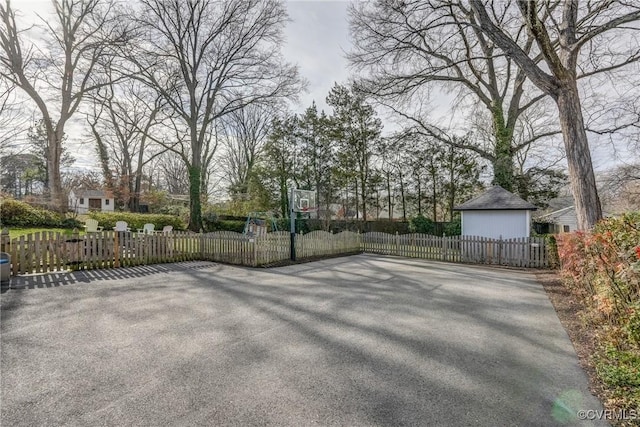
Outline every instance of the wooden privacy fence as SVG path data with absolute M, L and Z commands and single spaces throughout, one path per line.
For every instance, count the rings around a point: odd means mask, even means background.
M 235 232 L 224 231 L 202 234 L 187 232 L 175 232 L 168 234 L 142 234 L 127 232 L 104 231 L 95 233 L 65 235 L 58 232 L 39 232 L 11 239 L 6 232 L 1 235 L 0 250 L 11 254 L 11 275 L 81 269 L 109 268 L 191 260 L 204 260 L 249 266 L 268 265 L 288 260 L 290 256 L 290 236 L 288 232 L 281 231 L 251 238 Z M 307 234 L 296 235 L 296 255 L 301 259 L 361 252 L 455 262 L 502 265 L 508 266 L 544 268 L 548 266 L 547 246 L 544 239 L 538 237 L 503 240 L 464 236 L 440 237 L 422 234 L 407 234 L 403 235 L 374 232 L 360 234 L 347 231 L 336 234 L 320 231 L 314 231 Z

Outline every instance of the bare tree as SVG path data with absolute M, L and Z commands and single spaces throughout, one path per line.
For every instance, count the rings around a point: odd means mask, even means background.
M 129 209 L 135 212 L 139 207 L 143 169 L 152 159 L 166 150 L 157 145 L 149 146 L 153 129 L 159 126 L 162 114 L 162 99 L 135 80 L 128 80 L 116 85 L 106 86 L 91 95 L 93 102 L 92 109 L 87 115 L 87 121 L 90 127 L 107 187 L 123 200 Z
M 512 59 L 534 84 L 556 102 L 568 162 L 570 183 L 575 203 L 579 229 L 589 229 L 602 217 L 602 213 L 583 116 L 578 79 L 607 71 L 615 71 L 638 61 L 640 54 L 637 31 L 640 18 L 640 5 L 624 1 L 588 2 L 584 3 L 568 0 L 556 2 L 540 2 L 533 0 L 517 0 L 517 11 L 509 4 L 497 3 L 501 9 L 498 13 L 484 2 L 477 0 L 472 0 L 470 6 L 474 13 L 474 19 L 468 24 L 477 29 L 503 51 L 506 57 Z M 512 31 L 497 18 L 506 15 L 517 15 L 535 41 L 537 49 L 524 50 L 517 42 Z M 594 46 L 598 46 L 599 40 L 608 43 L 606 54 L 602 57 Z M 542 65 L 538 58 L 544 59 Z
M 270 131 L 270 127 L 274 117 L 274 105 L 260 105 L 249 105 L 242 109 L 234 111 L 223 117 L 219 122 L 221 142 L 224 148 L 224 152 L 221 157 L 220 167 L 224 170 L 229 186 L 229 190 L 233 198 L 235 194 L 244 194 L 248 192 L 249 180 L 258 157 L 261 153 Z
M 359 89 L 374 96 L 381 103 L 407 119 L 431 139 L 435 138 L 458 149 L 471 150 L 489 161 L 494 169 L 494 182 L 508 189 L 514 189 L 514 155 L 537 139 L 559 132 L 545 124 L 532 138 L 516 142 L 513 136 L 521 115 L 541 101 L 546 96 L 528 82 L 526 74 L 518 68 L 512 59 L 501 54 L 490 40 L 477 29 L 467 24 L 473 20 L 473 13 L 460 2 L 408 0 L 401 1 L 379 0 L 380 1 L 354 3 L 350 10 L 350 22 L 355 49 L 349 56 L 351 65 L 370 74 L 359 82 Z M 421 108 L 415 108 L 425 99 L 434 98 L 432 93 L 451 92 L 457 95 L 457 111 L 463 106 L 474 116 L 478 107 L 489 113 L 483 128 L 491 129 L 491 144 L 482 147 L 472 138 L 455 140 L 449 137 L 450 132 L 430 124 Z M 521 25 L 516 30 L 515 42 L 526 52 L 532 51 L 533 38 Z M 500 22 L 509 22 L 509 16 L 499 15 Z
M 201 197 L 206 190 L 203 186 L 203 173 L 209 169 L 217 146 L 214 124 L 217 119 L 253 103 L 276 98 L 293 97 L 300 91 L 300 82 L 296 68 L 284 62 L 279 49 L 282 39 L 282 30 L 287 18 L 285 7 L 278 1 L 234 0 L 222 2 L 207 0 L 188 1 L 174 0 L 142 0 L 137 22 L 142 32 L 142 37 L 128 58 L 136 67 L 138 78 L 158 93 L 186 130 L 187 140 L 178 146 L 165 146 L 180 156 L 187 166 L 190 180 L 190 229 L 196 231 L 202 229 L 201 210 Z
M 633 163 L 622 164 L 602 173 L 598 178 L 599 190 L 603 196 L 603 203 L 608 208 L 610 213 L 618 213 L 627 211 L 640 210 L 640 162 L 635 158 Z
M 170 195 L 187 195 L 189 192 L 188 170 L 185 164 L 179 156 L 172 152 L 168 151 L 158 158 L 157 168 L 162 178 L 161 181 L 163 186 Z
M 63 211 L 67 206 L 61 180 L 60 163 L 65 126 L 76 112 L 86 94 L 104 84 L 96 79 L 95 69 L 107 65 L 110 57 L 108 53 L 113 45 L 124 40 L 127 31 L 116 17 L 113 0 L 54 0 L 55 20 L 42 20 L 44 24 L 42 29 L 50 45 L 46 52 L 37 48 L 16 24 L 16 15 L 9 1 L 0 5 L 0 76 L 22 90 L 35 103 L 43 118 L 48 138 L 48 155 L 49 192 L 53 207 Z
M 17 97 L 15 92 L 16 86 L 10 81 L 6 79 L 0 79 L 0 145 L 3 149 L 2 156 L 7 155 L 6 150 L 11 150 L 17 147 L 17 140 L 21 134 L 25 132 L 28 126 L 28 119 L 22 114 L 23 110 L 23 104 Z

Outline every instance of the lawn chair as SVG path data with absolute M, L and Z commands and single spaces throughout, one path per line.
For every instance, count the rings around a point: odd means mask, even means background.
M 156 234 L 161 234 L 166 235 L 171 234 L 173 230 L 173 226 L 171 225 L 165 225 L 162 230 L 155 231 Z
M 154 234 L 154 228 L 155 228 L 154 224 L 150 223 L 145 223 L 142 229 L 138 229 L 138 234 L 142 234 L 146 235 L 149 234 Z
M 130 230 L 126 221 L 117 221 L 115 226 L 113 229 L 114 231 L 119 232 L 129 232 Z
M 85 232 L 88 233 L 93 233 L 103 231 L 103 227 L 98 225 L 98 221 L 94 219 L 87 219 L 84 226 L 85 228 Z

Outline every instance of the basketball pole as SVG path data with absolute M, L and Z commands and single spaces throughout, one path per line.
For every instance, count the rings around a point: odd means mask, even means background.
M 294 205 L 294 198 L 295 186 L 292 186 L 290 193 L 289 205 L 290 215 L 290 257 L 291 261 L 296 261 L 295 240 L 295 236 L 296 232 L 295 228 Z

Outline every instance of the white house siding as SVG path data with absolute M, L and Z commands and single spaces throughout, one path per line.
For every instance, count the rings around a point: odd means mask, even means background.
M 530 236 L 530 210 L 469 210 L 462 212 L 462 235 L 477 236 L 499 239 L 500 238 L 505 239 Z
M 555 223 L 558 224 L 560 233 L 565 232 L 564 226 L 569 226 L 569 232 L 576 231 L 578 227 L 577 224 L 577 218 L 576 214 L 575 209 L 570 209 L 558 215 L 554 220 Z
M 106 199 L 102 199 L 102 211 L 105 212 L 113 212 L 114 210 L 114 199 L 108 199 L 109 200 L 109 205 L 106 205 Z
M 73 211 L 79 214 L 85 214 L 89 212 L 89 199 L 96 199 L 99 197 L 84 197 L 80 198 L 75 195 L 72 190 L 69 196 L 69 210 Z M 114 212 L 114 198 L 101 198 L 101 212 Z M 81 199 L 84 203 L 80 203 Z M 110 202 L 107 205 L 107 200 Z

